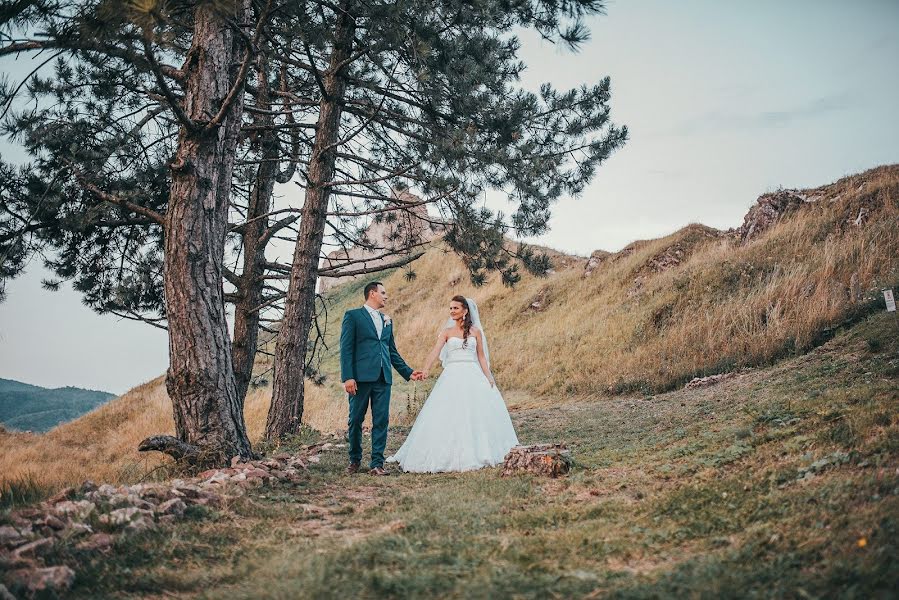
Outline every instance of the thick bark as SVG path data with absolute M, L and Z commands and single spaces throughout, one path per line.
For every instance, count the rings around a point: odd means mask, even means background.
M 257 114 L 255 120 L 257 126 L 262 127 L 259 140 L 263 162 L 259 165 L 249 199 L 247 214 L 247 223 L 242 230 L 243 250 L 243 267 L 238 290 L 239 299 L 235 305 L 235 315 L 233 353 L 233 364 L 238 401 L 242 407 L 252 377 L 259 332 L 259 307 L 262 303 L 264 282 L 263 277 L 265 258 L 266 236 L 269 220 L 265 215 L 270 211 L 271 201 L 279 166 L 277 160 L 279 153 L 277 134 L 273 129 L 274 119 L 271 114 Z M 260 54 L 257 63 L 259 73 L 257 83 L 256 106 L 264 111 L 271 110 L 268 82 L 268 66 L 264 54 Z
M 294 255 L 284 313 L 276 344 L 272 403 L 268 415 L 265 435 L 267 440 L 276 441 L 287 435 L 297 432 L 302 419 L 304 396 L 305 357 L 314 310 L 317 269 L 323 239 L 330 191 L 327 184 L 333 179 L 337 149 L 331 146 L 338 141 L 342 99 L 346 86 L 340 66 L 351 54 L 355 25 L 350 9 L 350 1 L 343 1 L 338 14 L 335 41 L 328 68 L 321 76 L 324 92 L 320 107 L 315 140 L 306 174 L 307 186 Z
M 182 69 L 185 75 L 184 112 L 198 127 L 181 127 L 176 156 L 172 166 L 172 185 L 165 226 L 164 282 L 169 333 L 170 364 L 166 384 L 172 401 L 177 438 L 211 455 L 250 457 L 251 450 L 234 380 L 231 341 L 228 334 L 222 287 L 223 260 L 233 163 L 243 111 L 242 92 L 238 94 L 217 126 L 203 127 L 220 112 L 236 80 L 245 50 L 243 40 L 231 28 L 213 3 L 201 3 L 196 7 L 193 44 Z M 241 3 L 232 19 L 243 24 L 248 18 L 248 3 Z

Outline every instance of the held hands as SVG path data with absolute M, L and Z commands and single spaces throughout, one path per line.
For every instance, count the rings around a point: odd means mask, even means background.
M 414 370 L 410 377 L 411 380 L 415 381 L 419 381 L 423 380 L 427 378 L 427 373 L 419 370 Z

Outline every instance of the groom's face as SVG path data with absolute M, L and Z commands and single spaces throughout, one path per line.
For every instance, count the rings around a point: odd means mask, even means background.
M 379 285 L 369 293 L 369 303 L 376 309 L 380 309 L 385 307 L 387 302 L 387 293 L 383 285 Z

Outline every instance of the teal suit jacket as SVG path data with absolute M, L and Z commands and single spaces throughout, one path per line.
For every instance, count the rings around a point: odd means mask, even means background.
M 384 325 L 380 338 L 369 314 L 365 307 L 347 311 L 344 316 L 341 330 L 340 345 L 341 381 L 354 379 L 358 382 L 377 382 L 382 374 L 387 384 L 392 384 L 392 367 L 396 369 L 404 379 L 409 380 L 413 371 L 401 357 L 395 346 L 392 323 Z

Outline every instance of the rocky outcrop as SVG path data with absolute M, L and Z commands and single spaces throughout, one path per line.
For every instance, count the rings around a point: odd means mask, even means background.
M 814 202 L 822 197 L 817 194 L 791 189 L 787 189 L 760 196 L 745 216 L 742 226 L 733 231 L 742 242 L 750 241 L 769 229 L 775 224 L 786 214 L 792 212 L 807 202 Z
M 334 439 L 307 446 L 296 454 L 277 454 L 269 458 L 244 462 L 236 456 L 230 467 L 201 472 L 196 477 L 165 482 L 117 486 L 86 481 L 79 488 L 66 488 L 38 506 L 15 510 L 8 517 L 9 524 L 0 526 L 0 582 L 13 594 L 29 597 L 62 597 L 75 581 L 76 573 L 66 566 L 48 565 L 46 559 L 56 545 L 62 543 L 87 552 L 107 552 L 119 536 L 153 529 L 182 519 L 192 506 L 226 507 L 230 499 L 243 495 L 247 490 L 279 484 L 289 484 L 301 481 L 309 464 L 319 462 L 321 453 L 346 447 Z
M 403 250 L 417 243 L 431 241 L 440 235 L 440 228 L 432 224 L 427 212 L 427 204 L 422 204 L 419 197 L 407 191 L 394 192 L 398 204 L 402 209 L 381 214 L 379 219 L 373 220 L 362 236 L 363 240 L 362 244 L 330 252 L 322 261 L 319 268 L 323 270 L 332 269 L 338 272 L 348 272 L 379 267 L 393 262 L 402 257 Z M 319 291 L 323 292 L 337 285 L 356 278 L 360 276 L 331 277 L 323 276 L 319 278 Z
M 581 278 L 587 278 L 612 256 L 612 253 L 602 250 L 595 250 L 588 259 L 584 267 L 584 271 Z

